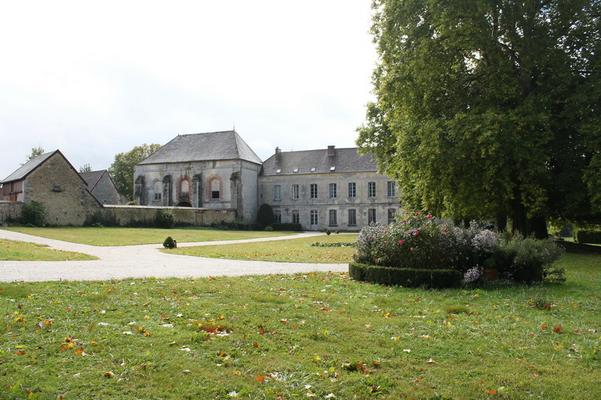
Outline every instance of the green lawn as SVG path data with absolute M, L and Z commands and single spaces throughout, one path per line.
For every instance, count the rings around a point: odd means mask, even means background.
M 356 242 L 357 234 L 338 234 L 334 235 L 268 242 L 239 244 L 234 246 L 224 245 L 189 247 L 163 251 L 168 253 L 215 258 L 293 262 L 324 263 L 349 263 L 355 251 L 355 247 L 316 247 L 311 245 L 317 242 L 326 243 L 342 242 L 347 243 Z
M 80 253 L 75 252 L 63 251 L 51 249 L 43 245 L 25 242 L 15 241 L 0 239 L 0 261 L 57 261 L 80 260 L 93 260 L 97 258 L 95 257 Z
M 180 280 L 132 280 L 94 283 L 72 282 L 0 284 L 0 398 L 80 399 L 212 399 L 219 398 L 273 399 L 332 398 L 340 399 L 405 398 L 428 399 L 601 399 L 601 256 L 567 254 L 559 262 L 568 269 L 565 285 L 502 287 L 490 289 L 425 291 L 418 289 L 393 288 L 350 281 L 346 275 L 332 274 Z
M 171 236 L 179 242 L 193 242 L 258 238 L 288 235 L 292 232 L 282 232 L 222 230 L 207 228 L 180 228 L 166 229 L 154 228 L 98 227 L 49 227 L 45 228 L 29 227 L 11 227 L 5 229 L 27 234 L 77 243 L 101 246 L 112 246 L 162 243 L 167 236 Z

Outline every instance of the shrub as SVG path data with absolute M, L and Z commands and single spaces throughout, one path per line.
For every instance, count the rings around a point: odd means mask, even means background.
M 294 223 L 274 223 L 271 225 L 274 230 L 285 231 L 302 231 L 302 225 Z
M 45 208 L 42 203 L 34 201 L 29 202 L 24 204 L 22 208 L 21 217 L 21 222 L 26 225 L 31 225 L 39 227 L 46 225 L 46 212 Z
M 174 225 L 174 218 L 172 213 L 166 210 L 162 210 L 160 209 L 156 211 L 155 220 L 155 226 L 162 228 L 172 228 Z
M 349 265 L 349 274 L 353 279 L 363 281 L 388 285 L 399 285 L 409 287 L 441 288 L 456 287 L 460 286 L 463 276 L 460 271 L 449 269 L 423 269 L 401 268 L 394 268 L 382 266 L 363 264 L 354 262 Z
M 114 214 L 110 212 L 104 212 L 99 210 L 90 215 L 89 215 L 84 223 L 84 226 L 102 227 L 107 226 L 119 226 L 118 222 Z
M 536 282 L 542 282 L 545 276 L 545 270 L 551 270 L 552 263 L 558 259 L 562 254 L 562 249 L 549 240 L 538 240 L 531 238 L 523 238 L 518 236 L 508 240 L 501 244 L 499 251 L 503 259 L 507 260 L 509 264 L 503 265 L 499 265 L 499 269 L 503 272 L 510 278 L 516 281 L 530 284 Z
M 274 230 L 272 226 L 267 226 L 263 229 L 266 231 L 272 231 Z
M 601 244 L 601 231 L 585 230 L 581 230 L 577 232 L 576 237 L 578 243 L 582 243 Z
M 267 226 L 271 226 L 274 221 L 273 208 L 268 204 L 263 203 L 259 208 L 257 216 L 257 221 L 259 225 L 264 227 Z
M 177 248 L 177 242 L 170 236 L 169 236 L 164 240 L 163 245 L 165 248 L 170 249 Z

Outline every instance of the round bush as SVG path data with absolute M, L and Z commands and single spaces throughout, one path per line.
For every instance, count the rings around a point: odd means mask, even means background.
M 178 248 L 177 247 L 177 243 L 171 236 L 167 237 L 163 243 L 163 246 L 168 249 Z

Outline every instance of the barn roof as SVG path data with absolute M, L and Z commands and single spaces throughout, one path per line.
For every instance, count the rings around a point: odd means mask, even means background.
M 0 183 L 4 184 L 9 182 L 21 180 L 23 179 L 52 156 L 59 151 L 57 150 L 45 153 L 35 157 L 31 159 L 24 164 L 16 170 L 3 180 Z

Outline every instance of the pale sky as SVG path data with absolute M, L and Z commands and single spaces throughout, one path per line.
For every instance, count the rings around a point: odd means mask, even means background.
M 32 147 L 41 146 L 47 151 L 59 148 L 76 167 L 89 162 L 93 169 L 107 169 L 116 154 L 142 143 L 165 143 L 178 134 L 235 129 L 263 159 L 267 159 L 278 145 L 284 150 L 320 148 L 332 144 L 341 147 L 355 146 L 356 129 L 364 120 L 366 103 L 371 99 L 371 74 L 377 57 L 369 33 L 371 0 L 185 1 L 22 1 L 2 1 L 0 8 L 0 179 L 6 177 L 25 160 Z

